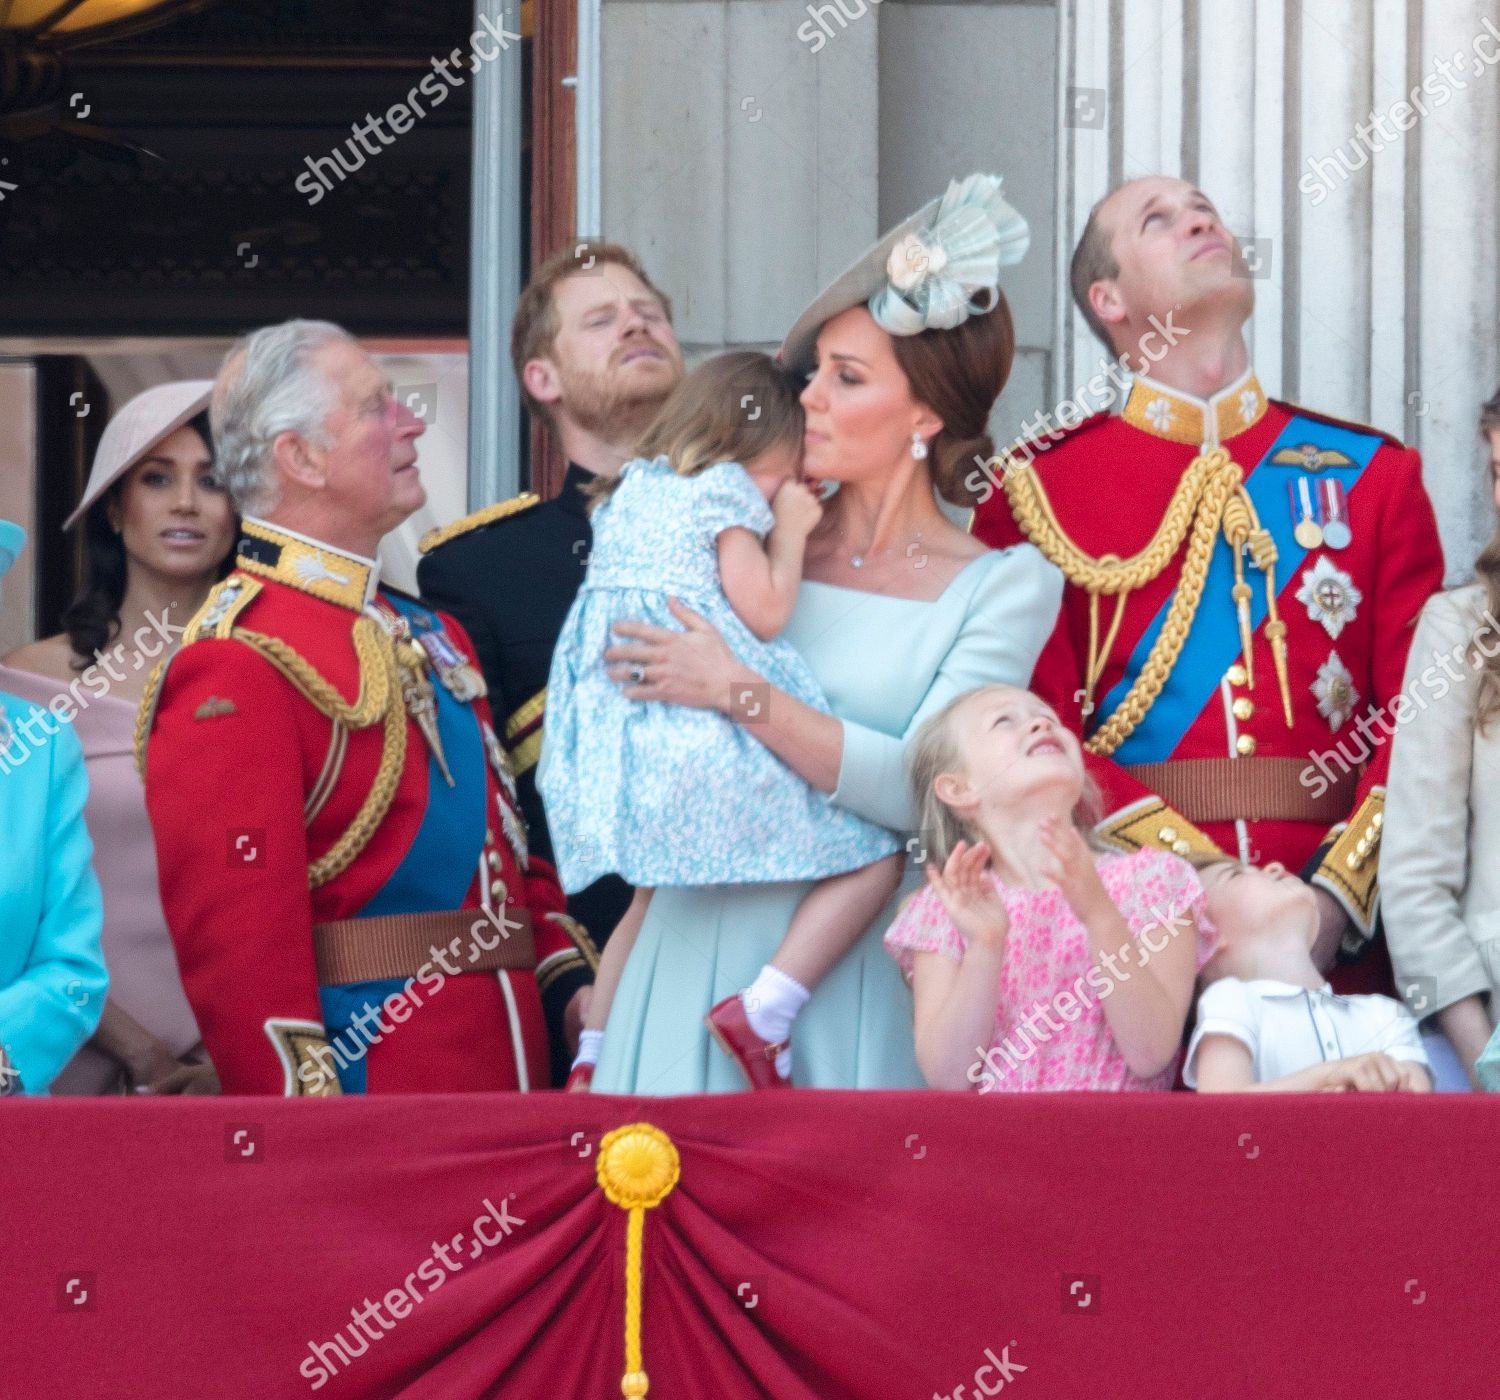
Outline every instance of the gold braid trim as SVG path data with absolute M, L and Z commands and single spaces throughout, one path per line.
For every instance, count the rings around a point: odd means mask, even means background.
M 238 627 L 232 636 L 254 647 L 304 695 L 322 714 L 352 730 L 365 729 L 387 714 L 392 696 L 399 691 L 399 678 L 394 676 L 394 648 L 378 623 L 363 615 L 354 622 L 352 636 L 359 667 L 360 690 L 352 706 L 345 700 L 337 689 L 283 639 Z
M 350 825 L 322 857 L 310 863 L 308 871 L 309 887 L 316 888 L 332 880 L 349 866 L 371 839 L 388 812 L 405 762 L 407 743 L 407 712 L 399 694 L 399 680 L 394 645 L 379 649 L 376 660 L 382 666 L 383 690 L 389 697 L 385 710 L 382 754 L 376 776 L 369 792 Z M 361 666 L 361 692 L 365 686 L 365 667 Z
M 1196 456 L 1179 481 L 1160 525 L 1146 548 L 1127 560 L 1108 554 L 1096 559 L 1080 550 L 1063 531 L 1039 478 L 1029 464 L 1017 463 L 1002 479 L 1016 523 L 1051 562 L 1058 566 L 1071 583 L 1088 591 L 1092 601 L 1100 594 L 1123 595 L 1157 578 L 1175 555 L 1185 535 L 1190 538 L 1177 589 L 1161 631 L 1137 679 L 1116 710 L 1085 743 L 1091 753 L 1110 757 L 1137 727 L 1165 685 L 1185 643 L 1200 602 L 1213 551 L 1228 503 L 1243 489 L 1243 471 L 1222 448 Z M 1092 689 L 1102 671 L 1105 657 L 1089 655 L 1087 704 L 1092 705 Z M 1091 653 L 1097 649 L 1097 635 L 1091 635 Z
M 171 652 L 156 663 L 149 676 L 135 718 L 133 733 L 133 749 L 135 765 L 139 776 L 144 782 L 147 746 L 160 696 L 161 685 L 171 657 Z
M 235 628 L 227 635 L 250 646 L 280 672 L 311 703 L 335 724 L 349 730 L 366 729 L 380 719 L 384 722 L 382 753 L 375 780 L 351 823 L 326 853 L 308 866 L 309 888 L 317 888 L 340 875 L 367 845 L 389 810 L 405 761 L 407 746 L 407 713 L 401 693 L 398 665 L 394 643 L 375 620 L 362 616 L 353 625 L 352 635 L 359 666 L 360 689 L 353 705 L 297 651 L 281 639 L 244 628 Z M 137 767 L 144 777 L 145 751 L 169 656 L 157 664 L 148 680 L 136 718 L 133 738 Z
M 1094 594 L 1114 595 L 1136 589 L 1158 576 L 1174 558 L 1190 526 L 1208 480 L 1230 459 L 1221 451 L 1195 458 L 1181 477 L 1154 536 L 1144 549 L 1126 560 L 1109 553 L 1096 558 L 1083 552 L 1066 534 L 1032 465 L 1016 456 L 1008 461 L 1001 480 L 1016 522 L 1034 544 L 1076 585 Z

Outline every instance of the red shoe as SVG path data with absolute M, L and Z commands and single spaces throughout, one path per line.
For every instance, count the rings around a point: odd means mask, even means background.
M 591 1091 L 594 1065 L 587 1063 L 581 1063 L 573 1066 L 565 1083 L 565 1091 L 575 1093 Z
M 777 1055 L 788 1048 L 789 1042 L 771 1043 L 764 1040 L 753 1030 L 745 1013 L 740 996 L 736 994 L 717 1003 L 704 1018 L 711 1035 L 742 1070 L 752 1089 L 774 1089 L 791 1087 L 790 1079 L 781 1075 L 776 1066 Z

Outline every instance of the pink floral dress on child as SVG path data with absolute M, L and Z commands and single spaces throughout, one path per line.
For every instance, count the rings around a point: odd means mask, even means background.
M 1030 890 L 1004 886 L 989 872 L 1002 891 L 1010 926 L 997 997 L 996 1027 L 988 1053 L 981 1058 L 978 1048 L 968 1078 L 985 1090 L 1169 1090 L 1173 1085 L 1178 1061 L 1151 1078 L 1137 1077 L 1128 1067 L 1113 1038 L 1102 1005 L 1123 980 L 1087 955 L 1087 933 L 1058 889 Z M 1172 853 L 1146 848 L 1130 854 L 1106 854 L 1098 859 L 1099 876 L 1135 938 L 1153 924 L 1152 942 L 1160 946 L 1164 936 L 1189 936 L 1187 924 L 1171 922 L 1188 915 L 1199 930 L 1194 967 L 1199 970 L 1213 953 L 1213 940 L 1202 931 L 1204 892 L 1192 867 Z M 959 962 L 968 942 L 953 925 L 935 890 L 928 885 L 908 898 L 883 940 L 910 982 L 916 952 L 934 952 Z M 1149 944 L 1127 965 L 1117 960 L 1121 973 L 1132 974 L 1140 958 L 1149 963 Z

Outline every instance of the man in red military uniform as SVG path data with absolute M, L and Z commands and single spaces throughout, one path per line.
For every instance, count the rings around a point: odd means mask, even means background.
M 537 959 L 571 948 L 563 896 L 550 867 L 529 855 L 471 645 L 453 620 L 379 584 L 378 542 L 425 500 L 414 458 L 422 424 L 394 399 L 388 380 L 351 338 L 327 323 L 294 321 L 251 334 L 227 359 L 212 402 L 220 473 L 245 519 L 236 566 L 188 625 L 179 654 L 154 676 L 138 723 L 138 747 L 156 839 L 163 901 L 190 1000 L 226 1093 L 314 1094 L 525 1089 L 545 1082 L 548 1047 L 535 976 Z
M 1312 882 L 1322 913 L 1317 955 L 1325 967 L 1339 947 L 1352 956 L 1373 936 L 1378 900 L 1377 870 L 1388 746 L 1413 620 L 1442 578 L 1441 552 L 1417 454 L 1381 433 L 1268 399 L 1250 366 L 1243 330 L 1253 305 L 1252 282 L 1237 244 L 1204 194 L 1179 179 L 1153 177 L 1124 184 L 1096 206 L 1073 260 L 1073 293 L 1091 326 L 1133 374 L 1118 415 L 1101 414 L 1012 453 L 994 490 L 976 509 L 973 532 L 994 547 L 1029 538 L 1068 576 L 1062 611 L 1033 685 L 1087 736 L 1090 770 L 1103 791 L 1107 813 L 1099 834 L 1123 848 L 1220 849 L 1256 864 L 1281 863 Z

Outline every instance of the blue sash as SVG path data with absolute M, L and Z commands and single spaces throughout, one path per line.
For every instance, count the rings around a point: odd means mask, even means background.
M 1113 760 L 1124 765 L 1166 761 L 1207 706 L 1241 649 L 1237 612 L 1231 591 L 1234 581 L 1233 553 L 1221 535 L 1215 546 L 1202 595 L 1190 632 L 1164 689 L 1135 730 L 1116 750 Z M 1303 464 L 1276 464 L 1271 460 L 1283 449 L 1309 445 L 1349 457 L 1351 465 L 1326 467 L 1316 473 L 1316 479 L 1338 478 L 1347 496 L 1380 446 L 1381 437 L 1298 416 L 1292 418 L 1247 478 L 1246 488 L 1261 522 L 1275 540 L 1278 557 L 1276 575 L 1278 590 L 1283 590 L 1301 568 L 1308 552 L 1294 538 L 1288 484 L 1308 471 Z M 1115 711 L 1137 679 L 1163 627 L 1172 599 L 1170 595 L 1132 650 L 1121 678 L 1098 705 L 1099 724 Z M 1262 574 L 1246 559 L 1246 581 L 1252 585 L 1251 608 L 1252 635 L 1268 615 Z M 1256 673 L 1257 689 L 1277 686 L 1275 674 L 1262 666 Z
M 385 883 L 359 911 L 358 917 L 459 909 L 478 872 L 487 826 L 499 817 L 487 811 L 487 757 L 474 707 L 460 703 L 433 675 L 439 735 L 455 785 L 450 790 L 435 757 L 428 752 L 427 806 L 413 841 Z M 342 1036 L 341 1046 L 346 1052 L 360 1047 L 359 1038 L 345 1035 L 361 1011 L 372 1011 L 405 985 L 405 979 L 386 979 L 320 988 L 320 1004 L 330 1038 Z M 366 1063 L 361 1052 L 354 1063 L 336 1065 L 344 1093 L 366 1092 Z M 382 595 L 417 629 L 420 622 L 439 625 L 434 614 L 403 599 Z M 419 733 L 408 740 L 427 747 Z

